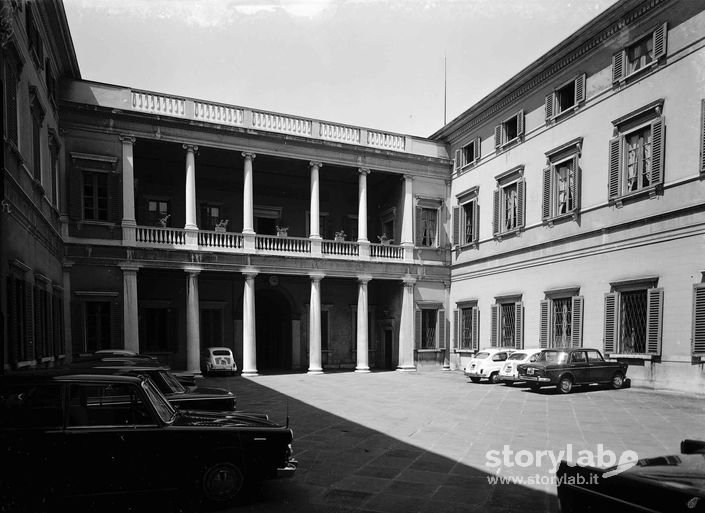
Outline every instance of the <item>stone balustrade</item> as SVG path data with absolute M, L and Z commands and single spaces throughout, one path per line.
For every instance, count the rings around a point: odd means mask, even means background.
M 132 108 L 136 110 L 152 113 L 153 114 L 184 117 L 185 113 L 186 100 L 180 98 L 152 93 L 136 91 L 132 91 Z
M 260 111 L 252 111 L 252 128 L 261 129 L 292 134 L 297 135 L 310 137 L 312 133 L 312 122 L 309 120 Z
M 237 126 L 243 126 L 244 122 L 244 109 L 198 101 L 194 101 L 194 115 L 195 119 L 207 122 Z

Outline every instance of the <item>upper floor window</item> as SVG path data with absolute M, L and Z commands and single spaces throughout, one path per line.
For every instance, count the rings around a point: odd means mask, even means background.
M 36 87 L 30 87 L 30 107 L 32 118 L 32 167 L 34 179 L 40 182 L 42 181 L 41 156 L 41 133 L 45 112 L 39 100 Z
M 91 353 L 101 349 L 107 349 L 111 347 L 111 305 L 110 301 L 85 301 L 83 307 L 83 350 Z
M 492 347 L 513 347 L 518 349 L 523 348 L 523 303 L 519 300 L 511 298 L 497 298 L 496 304 L 491 305 L 491 328 L 490 341 Z
M 663 100 L 659 100 L 647 106 L 614 121 L 616 136 L 610 141 L 609 178 L 609 200 L 616 200 L 619 206 L 623 197 L 645 192 L 654 195 L 663 182 L 664 140 L 664 119 L 661 115 Z
M 579 160 L 582 142 L 582 138 L 578 138 L 546 153 L 548 165 L 543 172 L 543 183 L 542 192 L 543 196 L 542 213 L 542 219 L 552 224 L 553 220 L 568 215 L 575 215 L 579 209 L 580 193 L 580 173 Z
M 95 221 L 108 221 L 108 173 L 84 171 L 82 175 L 83 185 L 82 203 L 83 207 L 83 219 Z
M 545 114 L 547 122 L 557 118 L 565 113 L 574 111 L 579 105 L 585 101 L 585 95 L 586 75 L 582 74 L 548 94 L 545 100 Z
M 201 217 L 200 222 L 202 229 L 209 230 L 213 230 L 217 227 L 224 216 L 222 206 L 213 204 L 203 203 L 201 205 Z
M 456 172 L 462 168 L 478 162 L 480 158 L 480 151 L 481 139 L 477 137 L 467 144 L 455 151 L 455 160 L 454 165 Z
M 147 202 L 147 226 L 156 226 L 167 227 L 171 226 L 171 215 L 170 200 L 150 199 Z
M 29 44 L 29 49 L 38 67 L 43 67 L 44 56 L 43 45 L 38 27 L 32 9 L 32 3 L 27 3 L 25 7 L 26 13 L 26 31 Z
M 479 349 L 479 309 L 475 302 L 458 304 L 459 308 L 454 313 L 454 319 L 456 331 L 456 348 L 466 350 L 475 350 Z
M 4 102 L 6 113 L 5 120 L 6 138 L 17 148 L 19 144 L 18 131 L 19 131 L 18 110 L 18 85 L 20 77 L 21 61 L 14 46 L 11 42 L 8 46 L 14 51 L 7 53 L 5 60 L 5 72 L 4 81 L 5 95 Z
M 582 347 L 583 301 L 583 297 L 577 295 L 577 291 L 571 292 L 552 294 L 547 293 L 547 299 L 540 301 L 540 321 L 539 342 L 540 348 L 566 347 L 564 346 Z
M 56 79 L 51 67 L 51 61 L 47 58 L 45 61 L 45 81 L 47 92 L 48 97 L 50 102 L 56 107 Z
M 437 247 L 439 244 L 439 229 L 438 225 L 441 200 L 437 200 L 418 198 L 416 210 L 416 245 L 424 247 Z
M 524 166 L 519 166 L 497 177 L 496 176 L 498 188 L 494 191 L 494 208 L 493 231 L 496 238 L 509 233 L 513 233 L 524 227 L 525 197 L 525 182 L 523 176 Z
M 498 151 L 506 146 L 515 142 L 519 142 L 524 137 L 524 111 L 520 110 L 519 112 L 495 127 L 495 147 Z
M 479 219 L 478 188 L 475 187 L 470 190 L 458 196 L 458 200 L 459 206 L 453 208 L 453 225 L 454 229 L 453 238 L 454 244 L 459 246 L 470 245 L 477 245 L 479 238 Z
M 635 74 L 658 64 L 660 58 L 666 55 L 667 51 L 667 25 L 663 24 L 647 35 L 618 52 L 613 55 L 612 79 L 614 83 L 620 83 Z
M 605 295 L 605 304 L 604 353 L 639 354 L 661 354 L 661 342 L 663 303 L 664 298 L 663 289 L 654 287 L 656 279 L 642 282 L 613 285 L 613 291 Z

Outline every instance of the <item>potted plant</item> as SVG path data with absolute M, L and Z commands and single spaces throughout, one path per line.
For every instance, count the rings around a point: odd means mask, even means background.
M 225 219 L 221 220 L 215 225 L 214 230 L 217 232 L 226 232 L 229 221 L 228 219 Z
M 377 237 L 379 241 L 382 245 L 390 245 L 393 241 L 394 240 L 390 238 L 385 234 L 387 233 L 383 233 L 382 235 Z
M 281 226 L 277 225 L 276 228 L 276 233 L 277 237 L 288 237 L 288 231 L 289 227 L 287 226 Z
M 345 241 L 346 235 L 347 234 L 343 231 L 345 230 L 335 231 L 334 238 L 335 242 L 341 242 Z
M 159 226 L 163 228 L 166 228 L 168 223 L 168 221 L 171 216 L 170 214 L 166 214 L 166 215 L 158 220 Z

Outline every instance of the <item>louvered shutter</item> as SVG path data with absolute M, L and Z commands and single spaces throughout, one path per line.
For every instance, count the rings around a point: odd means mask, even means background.
M 542 211 L 542 219 L 545 220 L 549 219 L 551 217 L 552 205 L 552 188 L 551 183 L 552 171 L 552 167 L 548 167 L 543 169 L 543 175 L 542 194 L 543 198 Z
M 18 321 L 18 305 L 16 295 L 16 281 L 15 277 L 8 275 L 6 279 L 7 303 L 7 334 L 8 332 L 7 344 L 9 355 L 10 363 L 16 363 L 17 343 L 20 337 L 17 336 L 19 322 Z
M 651 185 L 661 184 L 663 181 L 664 155 L 664 149 L 665 129 L 662 116 L 651 122 L 652 143 L 651 162 Z
M 460 151 L 459 149 L 455 151 L 455 156 L 454 169 L 457 171 L 462 165 L 460 160 L 461 158 L 461 149 Z
M 461 342 L 462 332 L 462 328 L 460 325 L 460 313 L 458 309 L 454 309 L 453 313 L 455 341 L 455 348 L 461 348 L 462 344 Z
M 540 300 L 540 320 L 539 343 L 540 348 L 544 349 L 549 347 L 550 324 L 551 300 Z
M 446 342 L 446 332 L 447 334 L 446 325 L 445 310 L 438 310 L 438 319 L 437 317 L 438 324 L 438 328 L 437 347 L 443 348 L 447 347 Z
M 473 143 L 474 145 L 474 158 L 473 162 L 476 162 L 480 160 L 481 156 L 481 137 L 476 137 Z
M 495 127 L 495 133 L 494 138 L 495 144 L 495 148 L 498 149 L 501 147 L 502 143 L 502 125 L 500 124 Z
M 416 207 L 416 213 L 415 217 L 416 227 L 416 246 L 421 246 L 422 244 L 423 237 L 422 214 L 422 210 L 420 207 Z
M 493 304 L 491 307 L 491 334 L 490 343 L 491 347 L 495 347 L 498 345 L 499 313 L 499 305 Z
M 6 112 L 6 126 L 7 132 L 5 136 L 17 146 L 18 144 L 18 127 L 17 104 L 17 85 L 19 76 L 14 58 L 11 57 L 6 60 L 6 79 L 5 83 L 6 93 L 6 102 L 5 106 Z
M 453 223 L 453 241 L 454 245 L 461 245 L 460 236 L 461 231 L 460 228 L 461 215 L 459 207 L 453 207 L 452 211 Z
M 500 192 L 498 189 L 493 192 L 494 199 L 493 206 L 494 210 L 493 215 L 493 234 L 495 235 L 499 234 L 500 230 Z
M 586 74 L 581 74 L 576 78 L 574 91 L 575 91 L 574 103 L 576 106 L 586 101 Z
M 520 140 L 523 136 L 524 134 L 524 112 L 525 111 L 521 110 L 517 113 L 517 136 Z
M 479 350 L 479 307 L 473 307 L 471 316 L 472 316 L 471 338 L 472 350 Z
M 609 182 L 608 187 L 609 195 L 609 199 L 613 199 L 619 197 L 620 187 L 621 154 L 621 137 L 618 136 L 610 140 L 609 147 Z
M 123 334 L 123 312 L 119 300 L 115 300 L 110 303 L 110 316 L 111 340 L 110 338 L 111 347 L 116 348 L 125 348 L 122 332 Z
M 25 314 L 24 318 L 25 332 L 25 340 L 20 342 L 25 344 L 26 351 L 25 356 L 26 360 L 33 360 L 35 353 L 34 347 L 36 342 L 35 334 L 33 299 L 33 287 L 29 282 L 25 281 Z
M 655 30 L 653 34 L 653 45 L 654 61 L 656 61 L 667 53 L 667 38 L 668 34 L 667 29 L 667 24 L 665 23 Z
M 570 186 L 573 199 L 574 197 L 574 202 L 572 211 L 579 212 L 581 201 L 581 171 L 580 166 L 579 157 L 577 154 L 573 156 L 573 165 L 574 179 L 572 184 Z
M 55 340 L 54 311 L 54 297 L 47 291 L 44 292 L 45 306 L 45 322 L 47 335 L 46 336 L 47 351 L 49 355 L 54 356 L 58 354 L 55 350 L 56 345 Z
M 661 355 L 662 328 L 662 320 L 664 293 L 664 288 L 652 288 L 647 290 L 647 319 L 646 342 L 646 354 Z
M 472 202 L 473 218 L 473 236 L 472 243 L 479 243 L 479 222 L 480 216 L 479 205 L 477 199 Z
M 621 50 L 613 55 L 612 64 L 612 82 L 617 83 L 624 77 L 625 69 L 625 60 L 626 54 L 624 50 Z
M 701 100 L 701 117 L 700 152 L 700 173 L 705 175 L 705 100 Z
M 545 118 L 547 122 L 553 118 L 554 104 L 555 92 L 552 92 L 545 96 Z
M 422 347 L 422 310 L 415 310 L 415 347 L 420 348 Z
M 525 218 L 525 181 L 523 178 L 517 181 L 517 228 L 524 228 Z
M 572 296 L 571 331 L 571 345 L 574 347 L 582 347 L 583 316 L 583 310 L 584 298 L 581 296 Z
M 616 352 L 618 339 L 619 327 L 618 306 L 619 308 L 619 293 L 613 293 L 605 294 L 605 308 L 604 317 L 605 321 L 604 328 L 604 353 L 608 354 Z
M 514 306 L 515 306 L 515 339 L 514 341 L 516 349 L 523 349 L 524 336 L 523 335 L 523 302 L 516 302 Z
M 695 356 L 705 356 L 705 283 L 701 283 L 693 285 L 693 307 L 692 330 L 692 354 Z

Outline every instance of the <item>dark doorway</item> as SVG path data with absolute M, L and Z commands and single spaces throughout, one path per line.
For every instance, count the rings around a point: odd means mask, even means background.
M 384 365 L 385 369 L 393 369 L 393 357 L 392 353 L 393 347 L 393 335 L 392 330 L 388 329 L 384 329 Z
M 291 311 L 288 301 L 278 290 L 265 290 L 256 292 L 255 308 L 256 318 L 256 337 L 257 367 L 259 371 L 278 370 L 291 370 Z

